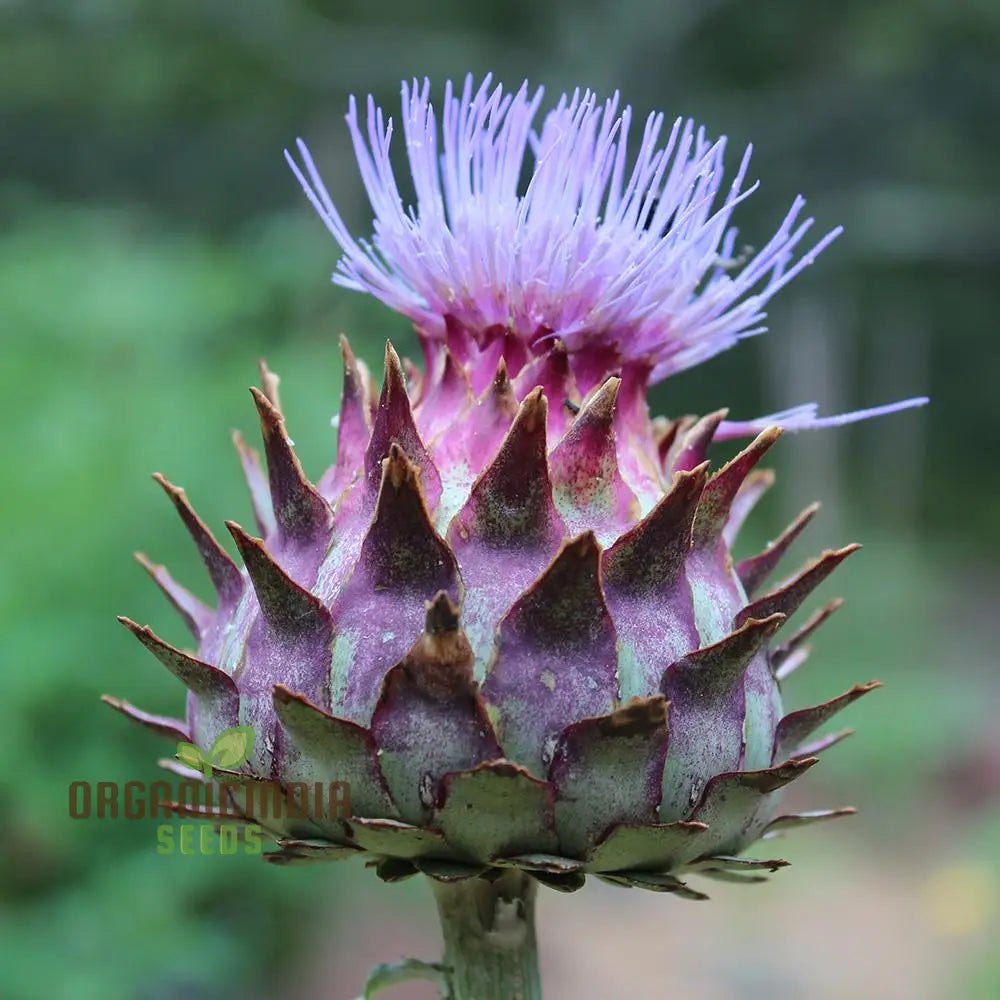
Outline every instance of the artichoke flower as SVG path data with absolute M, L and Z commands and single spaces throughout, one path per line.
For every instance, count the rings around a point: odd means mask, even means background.
M 144 564 L 189 625 L 198 651 L 182 652 L 128 619 L 122 621 L 189 690 L 185 718 L 155 717 L 112 698 L 113 707 L 172 739 L 206 747 L 232 726 L 249 726 L 257 734 L 249 760 L 239 771 L 215 768 L 242 819 L 259 822 L 278 844 L 267 860 L 281 864 L 363 856 L 386 881 L 423 873 L 433 881 L 445 930 L 448 996 L 538 996 L 532 903 L 536 883 L 573 892 L 591 875 L 607 882 L 704 899 L 687 876 L 751 883 L 785 862 L 740 857 L 751 844 L 780 830 L 847 814 L 850 808 L 781 815 L 777 794 L 848 732 L 816 735 L 837 712 L 878 685 L 871 681 L 817 706 L 785 712 L 780 683 L 806 658 L 805 640 L 839 605 L 833 601 L 794 631 L 786 625 L 812 592 L 857 546 L 828 551 L 776 586 L 767 580 L 817 508 L 808 508 L 759 555 L 734 562 L 733 538 L 773 478 L 758 465 L 783 431 L 834 425 L 919 404 L 921 399 L 824 419 L 808 404 L 759 420 L 729 421 L 725 411 L 670 420 L 648 415 L 646 388 L 761 331 L 768 299 L 810 264 L 840 230 L 799 252 L 811 223 L 797 198 L 772 239 L 740 258 L 730 214 L 748 195 L 749 149 L 728 188 L 723 190 L 723 143 L 679 119 L 664 138 L 663 115 L 649 116 L 634 161 L 626 161 L 632 110 L 581 92 L 562 98 L 536 127 L 542 92 L 506 92 L 488 80 L 446 92 L 439 128 L 427 83 L 404 85 L 402 122 L 416 200 L 405 208 L 388 158 L 393 127 L 369 98 L 364 130 L 352 100 L 347 121 L 376 222 L 370 242 L 349 234 L 304 145 L 288 162 L 343 252 L 333 281 L 374 295 L 412 320 L 424 355 L 422 367 L 404 364 L 388 344 L 380 389 L 342 338 L 344 377 L 335 464 L 314 483 L 305 476 L 286 431 L 274 375 L 265 368 L 255 398 L 266 461 L 235 437 L 253 503 L 258 535 L 228 522 L 244 566 L 238 568 L 177 487 L 157 476 L 194 538 L 218 595 L 210 609 L 147 559 Z M 287 789 L 345 783 L 352 803 L 349 817 L 314 808 L 261 817 L 254 789 L 265 782 Z M 734 459 L 714 470 L 707 459 L 712 441 L 752 438 Z

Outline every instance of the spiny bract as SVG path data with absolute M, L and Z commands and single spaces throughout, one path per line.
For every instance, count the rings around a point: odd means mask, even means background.
M 186 620 L 198 644 L 197 655 L 184 654 L 126 618 L 123 623 L 190 689 L 185 720 L 152 716 L 111 698 L 114 707 L 160 733 L 207 748 L 229 726 L 252 725 L 258 736 L 249 762 L 231 782 L 349 783 L 352 817 L 264 820 L 280 847 L 267 857 L 281 863 L 367 854 L 386 880 L 421 872 L 445 881 L 494 874 L 513 866 L 560 890 L 578 889 L 588 872 L 614 883 L 704 898 L 676 877 L 685 870 L 736 882 L 785 863 L 736 857 L 761 836 L 853 810 L 776 815 L 776 793 L 847 733 L 813 739 L 814 731 L 876 683 L 861 685 L 822 705 L 784 715 L 778 685 L 806 656 L 805 638 L 838 606 L 834 601 L 782 642 L 775 636 L 810 593 L 856 546 L 828 552 L 773 590 L 764 582 L 816 509 L 808 508 L 765 552 L 734 565 L 730 552 L 735 534 L 772 479 L 756 466 L 781 432 L 766 425 L 747 448 L 713 474 L 706 459 L 711 440 L 760 426 L 726 424 L 724 410 L 699 419 L 650 420 L 644 399 L 648 381 L 725 347 L 760 318 L 760 301 L 738 304 L 751 284 L 725 270 L 734 239 L 710 206 L 720 182 L 720 150 L 687 128 L 657 152 L 651 124 L 631 180 L 622 168 L 627 125 L 587 94 L 560 105 L 532 141 L 528 125 L 539 101 L 468 86 L 446 102 L 442 198 L 427 91 L 403 94 L 420 212 L 403 213 L 385 167 L 390 129 L 371 111 L 369 134 L 377 165 L 363 148 L 352 105 L 351 124 L 377 219 L 375 249 L 350 242 L 309 160 L 311 195 L 345 248 L 344 283 L 376 292 L 413 318 L 425 352 L 425 370 L 406 369 L 388 345 L 380 393 L 343 340 L 344 382 L 335 465 L 313 485 L 304 475 L 285 430 L 275 376 L 262 366 L 262 390 L 252 390 L 262 427 L 267 470 L 237 435 L 260 538 L 229 522 L 245 568 L 237 568 L 177 487 L 158 477 L 196 541 L 218 594 L 214 611 L 179 586 L 162 566 L 144 564 Z M 788 227 L 751 264 L 754 278 L 780 284 L 789 260 Z M 538 158 L 533 188 L 516 193 L 528 141 Z M 419 261 L 408 256 L 404 237 L 434 245 Z M 551 256 L 530 249 L 545 224 Z M 745 160 L 725 207 L 738 201 Z M 449 307 L 444 290 L 449 262 L 454 280 Z M 676 295 L 663 306 L 674 273 Z M 563 184 L 547 174 L 555 161 Z

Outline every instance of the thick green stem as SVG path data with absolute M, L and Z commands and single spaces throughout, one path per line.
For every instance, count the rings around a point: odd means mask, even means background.
M 522 872 L 511 869 L 494 882 L 476 878 L 450 884 L 432 882 L 441 922 L 445 946 L 444 958 L 450 990 L 447 1000 L 541 1000 L 541 992 L 535 924 L 535 899 L 537 883 Z

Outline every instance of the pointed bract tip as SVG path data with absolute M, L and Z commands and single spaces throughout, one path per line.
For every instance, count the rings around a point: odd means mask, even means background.
M 790 580 L 744 607 L 736 616 L 737 625 L 749 617 L 758 617 L 777 611 L 781 611 L 790 617 L 816 588 L 850 555 L 861 548 L 859 544 L 853 543 L 837 550 L 826 550 L 817 558 L 807 563 L 805 567 Z
M 452 601 L 447 592 L 442 590 L 438 592 L 432 600 L 425 603 L 425 633 L 434 636 L 457 631 L 459 627 L 459 609 Z
M 624 534 L 608 549 L 604 567 L 607 578 L 615 586 L 638 592 L 663 592 L 673 586 L 683 569 L 684 563 L 691 546 L 692 527 L 706 487 L 707 462 L 694 469 L 680 472 L 675 475 L 669 490 L 646 516 Z
M 244 547 L 248 545 L 255 546 L 262 545 L 262 539 L 256 538 L 245 531 L 238 522 L 231 520 L 226 520 L 224 523 L 227 529 L 230 533 L 242 554 Z
M 737 566 L 737 574 L 748 596 L 753 595 L 760 588 L 777 566 L 787 551 L 820 509 L 820 504 L 816 502 L 805 508 L 760 554 L 743 560 Z
M 681 470 L 674 473 L 668 491 L 658 505 L 663 504 L 668 497 L 670 506 L 678 506 L 686 507 L 700 503 L 710 479 L 710 462 L 705 461 L 689 470 Z M 692 516 L 696 516 L 697 511 L 692 509 Z
M 345 333 L 341 332 L 338 337 L 338 341 L 342 359 L 345 368 L 354 364 L 356 359 L 350 345 L 349 340 Z
M 179 679 L 198 697 L 209 697 L 216 702 L 212 713 L 216 720 L 227 719 L 236 724 L 239 705 L 239 693 L 232 678 L 214 665 L 189 654 L 166 642 L 158 636 L 147 626 L 142 626 L 123 615 L 117 618 L 163 666 Z
M 301 629 L 308 625 L 329 625 L 329 614 L 320 600 L 309 591 L 294 581 L 269 553 L 263 541 L 249 534 L 235 521 L 227 521 L 226 526 L 233 537 L 245 565 L 263 614 L 271 625 L 284 629 Z
M 266 392 L 255 386 L 251 386 L 249 390 L 253 398 L 262 423 L 272 427 L 277 427 L 283 424 L 283 416 L 280 409 Z
M 547 414 L 547 400 L 541 387 L 535 387 L 526 395 L 519 408 L 515 420 L 515 427 L 524 434 L 533 435 L 540 430 L 544 431 Z M 509 434 L 514 432 L 513 426 Z
M 737 630 L 735 634 L 739 634 L 745 632 L 759 631 L 766 636 L 773 635 L 787 619 L 787 615 L 780 612 L 776 612 L 764 618 L 748 618 Z
M 593 531 L 588 530 L 576 537 L 565 541 L 553 562 L 568 559 L 575 559 L 581 562 L 588 561 L 601 553 L 601 547 Z
M 158 483 L 180 512 L 187 522 L 188 517 L 197 518 L 187 497 L 186 490 L 172 483 L 160 472 L 151 473 L 151 478 Z
M 188 729 L 186 721 L 147 713 L 125 701 L 103 693 L 100 698 L 102 702 L 141 726 L 176 742 L 188 742 L 193 738 Z
M 804 576 L 822 566 L 830 565 L 831 569 L 837 566 L 848 557 L 863 548 L 862 543 L 850 543 L 838 549 L 824 549 L 819 556 L 812 560 L 803 570 L 800 576 Z
M 441 589 L 450 589 L 457 576 L 453 555 L 437 533 L 430 519 L 428 499 L 423 483 L 423 470 L 414 463 L 396 441 L 388 445 L 386 457 L 381 461 L 374 515 L 362 543 L 356 577 L 380 591 L 401 589 L 422 598 Z
M 141 551 L 135 551 L 132 556 L 138 564 L 151 575 L 155 575 L 157 565 L 149 558 L 147 554 Z
M 390 373 L 405 386 L 405 376 L 400 358 L 393 345 L 391 340 L 387 340 L 385 345 L 384 358 L 384 370 L 387 377 Z
M 624 737 L 645 733 L 659 729 L 666 725 L 669 702 L 661 693 L 648 697 L 633 697 L 601 720 L 599 728 L 603 735 Z
M 278 375 L 269 369 L 265 359 L 260 358 L 258 363 L 259 375 L 262 390 L 268 401 L 280 414 L 281 411 L 279 389 L 280 379 Z
M 283 684 L 278 683 L 273 686 L 272 691 L 272 701 L 285 703 L 291 701 L 297 701 L 303 703 L 307 703 L 307 699 L 301 694 L 294 692 Z
M 386 406 L 398 406 L 400 400 L 404 402 L 407 415 L 409 418 L 409 398 L 407 389 L 405 373 L 399 357 L 390 341 L 386 341 L 384 359 L 383 380 L 378 405 L 380 410 Z
M 843 606 L 845 602 L 842 597 L 837 597 L 828 602 L 824 607 L 813 613 L 807 621 L 789 639 L 774 650 L 772 656 L 772 662 L 779 680 L 791 673 L 794 668 L 791 664 L 793 656 L 801 655 L 809 648 L 805 646 L 807 639 L 833 614 Z
M 397 443 L 410 461 L 416 464 L 420 470 L 423 493 L 429 507 L 433 509 L 439 499 L 441 488 L 440 479 L 416 427 L 404 375 L 397 355 L 388 341 L 386 347 L 384 377 L 371 433 L 364 450 L 364 465 L 367 483 L 366 494 L 373 500 L 381 487 L 384 459 L 389 456 L 392 443 Z
M 687 431 L 685 435 L 686 440 L 702 441 L 707 445 L 711 440 L 722 421 L 728 416 L 730 410 L 726 407 L 722 407 L 716 411 L 706 414 L 696 421 Z
M 596 389 L 591 397 L 581 409 L 596 418 L 607 420 L 612 417 L 620 390 L 622 382 L 621 376 L 614 375 L 609 377 Z
M 152 635 L 152 630 L 147 626 L 142 626 L 127 616 L 119 615 L 115 619 L 134 635 L 147 634 Z
M 700 492 L 708 478 L 711 462 L 706 460 L 690 469 L 680 470 L 674 473 L 672 481 L 672 488 L 677 488 L 681 483 L 685 492 Z
M 267 481 L 269 497 L 260 488 L 255 503 L 255 515 L 262 529 L 270 528 L 272 513 L 281 542 L 292 542 L 298 546 L 306 545 L 330 530 L 331 516 L 328 505 L 305 475 L 286 430 L 284 417 L 265 393 L 258 389 L 250 388 L 258 412 L 267 463 Z
M 855 815 L 859 812 L 855 807 L 849 806 L 835 809 L 816 810 L 805 812 L 778 815 L 765 828 L 762 839 L 770 839 L 781 835 L 784 831 L 810 825 L 829 820 Z
M 172 483 L 161 473 L 157 471 L 151 474 L 151 478 L 161 486 L 168 496 L 173 498 L 186 496 L 185 491 L 180 487 Z
M 159 484 L 170 499 L 189 532 L 210 575 L 213 585 L 223 602 L 235 602 L 242 593 L 242 582 L 238 569 L 191 504 L 184 489 L 173 484 L 160 473 L 152 473 L 153 480 Z
M 819 728 L 841 711 L 864 695 L 882 686 L 880 681 L 871 681 L 865 684 L 856 685 L 843 694 L 824 703 L 792 712 L 778 722 L 775 732 L 774 757 L 783 756 L 792 753 L 796 755 L 814 755 L 846 737 L 849 733 L 836 733 L 813 744 L 805 745 L 805 741 Z
M 750 472 L 757 463 L 782 435 L 782 427 L 775 425 L 771 425 L 763 430 L 749 445 L 730 460 L 714 475 L 713 480 L 725 486 L 727 508 L 741 486 L 745 483 Z
M 761 619 L 750 618 L 734 631 L 720 640 L 692 651 L 669 665 L 664 671 L 660 683 L 660 689 L 672 698 L 695 698 L 701 705 L 726 699 L 743 678 L 754 659 L 768 640 L 786 620 L 786 616 L 780 612 Z
M 387 485 L 397 492 L 407 485 L 412 485 L 419 490 L 419 470 L 414 464 L 410 462 L 403 450 L 397 442 L 393 441 L 390 445 L 388 454 L 382 461 L 382 484 L 383 488 Z
M 494 410 L 510 419 L 516 414 L 518 407 L 517 399 L 513 384 L 509 376 L 507 362 L 502 355 L 498 361 L 497 368 L 493 379 L 481 398 L 490 400 Z
M 213 613 L 204 603 L 175 581 L 164 566 L 153 562 L 145 553 L 135 552 L 134 557 L 185 620 L 191 634 L 200 641 L 205 628 L 207 628 Z
M 740 776 L 744 785 L 764 794 L 775 791 L 794 780 L 819 762 L 819 758 L 814 756 L 790 759 L 768 769 L 751 772 L 745 772 Z

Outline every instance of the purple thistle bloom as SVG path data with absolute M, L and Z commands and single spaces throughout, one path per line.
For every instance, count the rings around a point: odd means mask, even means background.
M 713 142 L 690 120 L 676 119 L 664 142 L 664 114 L 649 114 L 634 163 L 627 167 L 632 108 L 619 109 L 619 94 L 601 104 L 590 90 L 564 95 L 536 128 L 542 88 L 506 93 L 487 76 L 476 90 L 470 74 L 459 96 L 447 82 L 440 134 L 427 80 L 402 85 L 402 122 L 417 205 L 405 208 L 389 158 L 394 123 L 368 97 L 365 135 L 352 97 L 347 120 L 375 221 L 372 241 L 353 239 L 337 210 L 304 143 L 297 142 L 304 169 L 286 152 L 292 170 L 344 253 L 332 279 L 344 287 L 368 292 L 414 321 L 432 372 L 444 344 L 469 337 L 483 354 L 498 340 L 518 341 L 526 359 L 558 338 L 565 345 L 579 386 L 585 393 L 615 369 L 630 368 L 642 383 L 656 382 L 703 361 L 764 330 L 765 305 L 843 231 L 839 226 L 803 252 L 801 246 L 814 220 L 800 218 L 805 199 L 796 197 L 777 231 L 760 250 L 743 260 L 735 256 L 738 230 L 729 224 L 734 208 L 756 190 L 757 182 L 745 187 L 752 146 L 746 149 L 733 181 L 723 190 L 724 137 Z M 812 403 L 759 421 L 723 424 L 722 436 L 744 436 L 777 421 L 787 430 L 842 424 L 925 403 L 919 398 L 836 417 L 817 418 Z M 533 173 L 525 186 L 520 179 L 528 157 Z
M 533 905 L 538 884 L 573 893 L 591 878 L 697 900 L 708 898 L 681 876 L 752 884 L 787 862 L 739 856 L 756 840 L 854 812 L 851 807 L 780 813 L 779 792 L 854 730 L 820 733 L 838 713 L 880 686 L 875 680 L 810 707 L 785 711 L 782 683 L 807 660 L 809 636 L 840 606 L 836 600 L 777 638 L 811 595 L 858 545 L 828 551 L 771 585 L 782 559 L 817 512 L 812 504 L 760 553 L 736 560 L 734 549 L 741 526 L 774 477 L 759 465 L 785 429 L 835 425 L 918 404 L 920 400 L 823 419 L 811 403 L 751 422 L 726 422 L 724 409 L 696 417 L 650 418 L 647 386 L 762 330 L 765 303 L 838 235 L 835 230 L 802 252 L 808 227 L 797 198 L 777 232 L 754 257 L 736 262 L 731 212 L 745 197 L 749 152 L 721 196 L 723 143 L 678 120 L 661 146 L 662 115 L 649 117 L 635 162 L 626 166 L 631 111 L 583 92 L 563 99 L 533 132 L 542 93 L 473 87 L 468 79 L 460 97 L 447 90 L 440 139 L 427 85 L 403 86 L 404 124 L 417 207 L 405 211 L 389 161 L 392 127 L 369 99 L 366 138 L 352 101 L 348 121 L 376 222 L 370 244 L 351 238 L 301 142 L 304 169 L 291 165 L 344 252 L 334 281 L 373 294 L 414 321 L 425 351 L 425 369 L 405 365 L 387 343 L 381 389 L 342 337 L 343 384 L 334 464 L 313 483 L 298 460 L 279 404 L 277 377 L 263 365 L 256 400 L 266 463 L 236 434 L 260 538 L 227 521 L 244 566 L 237 566 L 178 486 L 156 476 L 191 534 L 217 592 L 214 608 L 188 592 L 164 567 L 139 558 L 193 633 L 196 656 L 176 648 L 130 618 L 121 622 L 189 691 L 183 718 L 155 716 L 113 697 L 111 707 L 181 746 L 168 768 L 191 780 L 210 777 L 228 790 L 214 805 L 173 804 L 179 814 L 225 822 L 230 808 L 276 843 L 268 862 L 288 866 L 364 856 L 386 882 L 421 874 L 432 880 L 446 944 L 443 964 L 431 967 L 454 1000 L 540 997 Z M 256 735 L 239 772 L 219 765 L 214 748 L 248 727 Z M 756 438 L 722 467 L 709 471 L 712 440 L 750 435 Z M 303 790 L 348 787 L 349 815 L 332 812 Z M 268 809 L 265 786 L 294 808 Z M 534 171 L 521 186 L 529 147 Z M 211 760 L 201 775 L 188 762 Z

